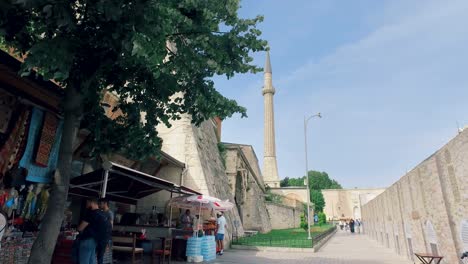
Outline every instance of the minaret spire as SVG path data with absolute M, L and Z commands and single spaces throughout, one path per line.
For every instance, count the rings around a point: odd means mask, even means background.
M 266 53 L 266 60 L 264 72 L 266 73 L 270 73 L 271 74 L 272 72 L 270 60 L 270 55 L 268 50 Z
M 273 187 L 280 187 L 279 182 L 280 182 L 278 174 L 276 155 L 275 136 L 274 113 L 274 99 L 275 89 L 272 83 L 272 71 L 269 50 L 266 54 L 266 59 L 264 71 L 264 85 L 262 91 L 264 98 L 264 168 L 263 173 L 264 181 L 268 186 Z

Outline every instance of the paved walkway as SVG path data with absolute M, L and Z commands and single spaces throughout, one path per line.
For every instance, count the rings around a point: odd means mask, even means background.
M 216 260 L 208 263 L 217 264 L 232 264 L 236 263 L 253 264 L 391 264 L 413 264 L 413 262 L 409 261 L 393 252 L 392 250 L 384 247 L 364 235 L 347 233 L 339 230 L 329 242 L 317 253 L 270 252 L 261 252 L 245 250 L 227 250 L 223 256 L 219 256 Z M 143 260 L 143 263 L 151 263 L 150 258 Z M 181 264 L 187 262 L 171 262 Z
M 409 261 L 404 258 L 399 256 L 391 250 L 380 245 L 376 242 L 363 235 L 353 234 L 347 233 L 339 231 L 318 253 L 266 252 L 262 252 L 238 250 L 229 250 L 223 256 L 219 257 L 214 261 L 209 263 L 218 264 L 231 264 L 235 263 L 258 264 L 391 264 L 413 264 L 413 262 Z

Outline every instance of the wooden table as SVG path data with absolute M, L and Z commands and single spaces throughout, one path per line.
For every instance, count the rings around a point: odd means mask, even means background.
M 416 256 L 421 262 L 425 264 L 429 264 L 433 263 L 435 264 L 439 264 L 443 258 L 442 256 L 439 256 L 427 253 L 415 253 Z

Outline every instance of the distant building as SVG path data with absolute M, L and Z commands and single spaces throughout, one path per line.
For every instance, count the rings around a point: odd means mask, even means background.
M 324 212 L 329 220 L 333 220 L 348 219 L 352 218 L 355 219 L 361 219 L 361 207 L 366 204 L 377 196 L 386 190 L 383 188 L 376 189 L 330 189 L 322 190 L 325 202 Z

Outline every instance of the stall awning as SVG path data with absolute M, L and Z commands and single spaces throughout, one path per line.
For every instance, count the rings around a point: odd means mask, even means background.
M 113 201 L 130 204 L 136 204 L 139 199 L 163 190 L 174 193 L 191 195 L 192 194 L 201 194 L 188 188 L 142 172 L 111 162 L 107 162 L 101 169 L 73 178 L 70 182 L 70 187 L 69 194 L 74 195 L 88 197 L 97 197 L 104 193 L 106 198 Z M 104 182 L 107 177 L 107 184 Z

